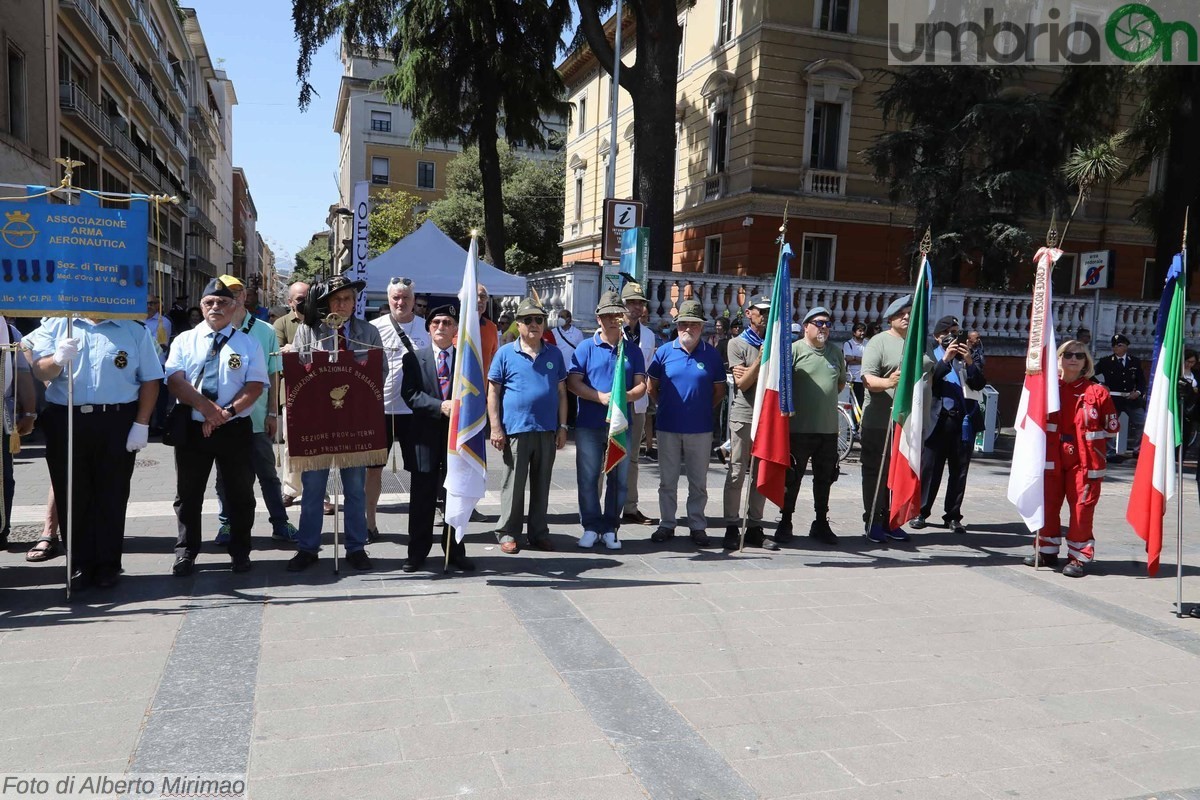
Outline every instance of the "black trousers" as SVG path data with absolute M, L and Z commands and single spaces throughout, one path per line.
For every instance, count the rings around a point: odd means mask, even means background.
M 864 428 L 860 432 L 863 510 L 863 519 L 868 530 L 874 523 L 888 529 L 890 510 L 890 493 L 887 482 L 890 463 L 890 453 L 885 451 L 888 427 L 874 428 Z M 874 519 L 868 519 L 873 505 L 875 509 Z M 875 491 L 878 482 L 878 492 Z M 881 472 L 883 477 L 879 480 Z
M 974 436 L 962 442 L 962 416 L 955 417 L 942 413 L 933 430 L 926 439 L 922 457 L 921 478 L 922 497 L 921 516 L 926 518 L 931 515 L 945 467 L 949 464 L 949 471 L 943 518 L 949 522 L 962 520 L 961 510 L 974 443 Z
M 130 429 L 136 418 L 137 402 L 93 408 L 92 413 L 82 413 L 83 406 L 77 406 L 74 415 L 74 494 L 68 503 L 67 477 L 68 455 L 68 411 L 65 405 L 48 404 L 42 418 L 42 428 L 46 437 L 46 460 L 55 496 L 59 520 L 65 532 L 69 504 L 73 502 L 75 510 L 71 543 L 73 568 L 87 572 L 103 567 L 121 569 L 127 506 L 135 458 L 125 447 Z
M 794 512 L 801 483 L 811 459 L 813 478 L 813 492 L 815 520 L 826 520 L 828 516 L 830 489 L 837 476 L 837 434 L 790 433 L 791 466 L 786 475 L 784 506 L 781 510 L 784 520 L 789 520 Z
M 444 483 L 446 468 L 443 460 L 436 472 L 425 472 L 415 471 L 411 472 L 410 492 L 408 560 L 418 565 L 427 558 L 433 543 L 433 524 L 435 509 L 440 504 L 444 509 L 445 496 Z M 465 545 L 455 541 L 447 526 L 443 526 L 441 545 L 444 553 L 449 545 L 451 558 L 465 556 Z
M 249 556 L 251 548 L 251 531 L 255 509 L 252 425 L 250 418 L 237 418 L 217 428 L 208 439 L 202 434 L 202 423 L 190 421 L 185 443 L 175 447 L 175 462 L 177 473 L 177 491 L 174 506 L 177 517 L 178 536 L 174 555 L 195 558 L 200 551 L 202 543 L 201 512 L 209 477 L 215 461 L 220 469 L 225 497 L 225 510 L 230 526 L 229 555 L 234 558 Z

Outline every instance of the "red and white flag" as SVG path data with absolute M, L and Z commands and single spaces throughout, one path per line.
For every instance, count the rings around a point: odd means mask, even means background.
M 1031 310 L 1030 346 L 1027 352 L 1027 371 L 1016 419 L 1016 433 L 1007 494 L 1030 531 L 1037 532 L 1045 526 L 1044 476 L 1047 459 L 1047 440 L 1050 429 L 1049 416 L 1060 411 L 1059 379 L 1052 307 L 1051 270 L 1063 251 L 1053 248 L 1041 248 L 1035 256 L 1038 272 Z

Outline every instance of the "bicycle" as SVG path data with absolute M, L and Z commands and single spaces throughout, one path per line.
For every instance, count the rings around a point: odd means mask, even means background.
M 859 425 L 861 421 L 862 410 L 852 389 L 849 393 L 850 403 L 839 403 L 838 407 L 839 419 L 838 441 L 837 446 L 839 463 L 847 457 L 852 449 L 854 440 L 858 437 Z

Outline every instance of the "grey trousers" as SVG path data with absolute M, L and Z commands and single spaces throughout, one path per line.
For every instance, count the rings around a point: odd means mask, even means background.
M 528 536 L 533 537 L 549 534 L 547 519 L 548 497 L 553 465 L 556 453 L 555 432 L 534 431 L 509 436 L 501 457 L 506 468 L 502 484 L 502 504 L 500 522 L 497 532 L 499 536 L 519 536 L 526 520 L 525 507 L 525 487 L 528 478 L 529 490 Z
M 639 456 L 645 429 L 646 413 L 630 413 L 628 434 L 629 448 L 628 485 L 624 513 L 632 513 L 638 510 L 639 495 L 638 490 Z
M 685 523 L 689 530 L 704 530 L 707 526 L 705 512 L 708 497 L 706 483 L 708 465 L 711 455 L 712 431 L 688 434 L 658 431 L 657 435 L 660 478 L 659 490 L 660 526 L 669 530 L 677 525 L 678 483 L 681 472 L 686 475 L 688 486 Z
M 742 518 L 742 500 L 744 484 L 748 476 L 750 483 L 747 519 L 749 523 L 761 525 L 766 501 L 756 488 L 757 459 L 752 459 L 751 422 L 731 421 L 729 425 L 731 450 L 723 495 L 723 515 L 727 525 L 740 525 Z

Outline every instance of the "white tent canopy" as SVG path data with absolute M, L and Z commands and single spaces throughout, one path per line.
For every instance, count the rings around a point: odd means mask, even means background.
M 369 262 L 367 266 L 367 293 L 385 294 L 392 277 L 407 277 L 412 279 L 415 293 L 454 296 L 461 290 L 467 254 L 465 250 L 438 228 L 432 220 L 426 220 L 418 229 Z M 509 274 L 481 261 L 478 266 L 478 278 L 492 296 L 525 296 L 527 280 L 521 276 Z

